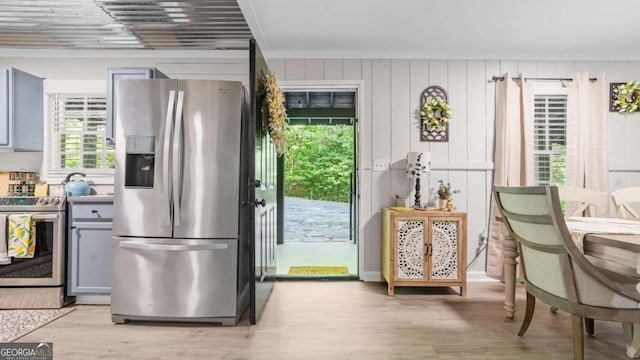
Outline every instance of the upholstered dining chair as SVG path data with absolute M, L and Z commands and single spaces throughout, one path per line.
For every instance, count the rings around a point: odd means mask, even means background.
M 565 201 L 565 205 L 575 205 L 574 211 L 565 214 L 567 217 L 572 216 L 586 216 L 591 217 L 596 216 L 596 212 L 597 208 L 605 208 L 606 204 L 604 201 L 605 199 L 605 194 L 593 190 L 575 186 L 564 186 L 558 188 L 559 197 L 561 201 Z
M 597 215 L 596 211 L 598 208 L 603 209 L 606 207 L 605 198 L 605 194 L 586 188 L 574 186 L 564 186 L 558 188 L 559 199 L 565 202 L 565 217 L 580 216 L 593 217 Z M 585 322 L 586 332 L 590 335 L 594 335 L 594 323 L 593 319 L 585 318 Z M 550 310 L 554 312 L 558 310 L 552 306 Z M 573 207 L 572 211 L 566 211 Z
M 640 203 L 640 187 L 630 187 L 626 188 L 620 189 L 611 193 L 611 197 L 616 211 L 616 216 L 624 218 L 640 218 L 640 215 L 632 208 L 630 204 L 635 203 Z
M 536 299 L 571 314 L 572 319 L 573 359 L 580 360 L 584 358 L 583 318 L 622 322 L 627 353 L 628 357 L 640 357 L 640 293 L 635 289 L 636 281 L 624 275 L 602 270 L 589 262 L 573 242 L 564 220 L 560 204 L 557 187 L 502 187 L 494 186 L 494 197 L 508 229 L 517 241 L 520 252 L 526 289 L 526 312 L 518 336 L 523 337 L 530 324 L 534 312 Z

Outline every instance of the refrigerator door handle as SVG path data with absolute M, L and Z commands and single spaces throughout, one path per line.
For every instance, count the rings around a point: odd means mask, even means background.
M 182 173 L 181 168 L 182 168 L 180 148 L 182 141 L 182 129 L 184 97 L 184 91 L 179 91 L 178 93 L 176 110 L 175 115 L 175 119 L 173 145 L 173 153 L 172 157 L 173 161 L 173 167 L 172 172 L 173 176 L 173 180 L 172 184 L 173 188 L 173 204 L 174 226 L 178 226 L 181 225 L 180 207 L 181 201 L 181 186 L 182 188 L 181 179 Z
M 134 249 L 150 250 L 167 251 L 185 251 L 208 250 L 224 250 L 228 249 L 228 244 L 191 244 L 193 245 L 185 244 L 147 243 L 143 243 L 132 241 L 121 241 L 119 245 L 121 248 Z
M 163 168 L 164 193 L 168 195 L 169 219 L 168 224 L 171 224 L 171 212 L 172 208 L 171 197 L 171 180 L 169 171 L 170 167 L 169 161 L 170 155 L 171 133 L 173 127 L 175 95 L 175 91 L 171 89 L 169 95 L 164 133 L 163 156 L 164 161 Z

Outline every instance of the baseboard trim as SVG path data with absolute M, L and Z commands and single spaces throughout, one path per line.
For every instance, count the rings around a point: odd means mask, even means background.
M 366 282 L 381 282 L 383 279 L 380 271 L 374 271 L 366 272 L 365 270 L 365 272 L 361 274 L 360 279 Z
M 96 294 L 90 294 L 86 295 L 76 295 L 76 299 L 75 303 L 85 305 L 110 305 L 111 301 L 109 294 L 100 295 Z
M 467 272 L 467 282 L 498 282 L 498 280 L 488 277 L 485 271 L 479 270 L 481 271 L 471 271 Z
M 467 274 L 467 282 L 498 282 L 498 280 L 488 277 L 485 271 L 468 271 Z M 361 274 L 360 279 L 366 282 L 382 282 L 383 280 L 382 275 L 381 277 L 381 272 L 377 271 L 368 271 L 370 272 L 365 272 Z

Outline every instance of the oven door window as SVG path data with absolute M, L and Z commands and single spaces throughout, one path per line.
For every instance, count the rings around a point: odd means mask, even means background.
M 55 223 L 51 221 L 36 221 L 36 240 L 35 253 L 33 258 L 11 258 L 11 264 L 5 265 L 0 265 L 0 278 L 51 278 L 53 271 L 53 245 L 55 234 Z

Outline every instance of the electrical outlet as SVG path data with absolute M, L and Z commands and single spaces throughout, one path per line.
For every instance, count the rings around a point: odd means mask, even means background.
M 479 237 L 479 239 L 477 247 L 475 251 L 476 257 L 484 250 L 487 244 L 488 236 L 487 231 L 488 230 L 484 229 L 480 232 Z
M 379 159 L 373 161 L 373 171 L 379 171 L 377 172 L 386 171 L 389 167 L 389 165 L 390 161 L 386 159 Z

